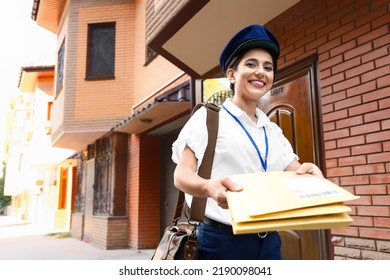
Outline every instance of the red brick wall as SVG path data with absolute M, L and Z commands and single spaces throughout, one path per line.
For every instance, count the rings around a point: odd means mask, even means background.
M 335 259 L 390 259 L 390 111 L 389 20 L 389 2 L 384 0 L 338 1 L 322 1 L 304 0 L 267 24 L 278 36 L 282 48 L 279 66 L 280 68 L 317 52 L 319 56 L 320 82 L 323 122 L 326 168 L 325 172 L 328 178 L 361 197 L 349 203 L 352 208 L 351 216 L 354 220 L 352 226 L 342 229 L 332 230 Z
M 127 217 L 97 216 L 93 216 L 93 227 L 92 238 L 91 243 L 99 247 L 106 249 L 121 249 L 128 248 L 128 226 L 127 228 L 128 221 Z
M 160 233 L 160 141 L 159 137 L 132 135 L 129 139 L 128 198 L 129 240 L 129 246 L 140 249 L 150 249 L 155 248 L 159 241 Z

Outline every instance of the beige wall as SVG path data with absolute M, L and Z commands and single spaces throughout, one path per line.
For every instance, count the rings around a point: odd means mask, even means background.
M 184 74 L 181 70 L 169 62 L 161 56 L 158 56 L 146 66 L 145 65 L 146 50 L 145 17 L 145 10 L 146 0 L 136 1 L 136 12 L 135 25 L 137 28 L 135 31 L 135 51 L 134 56 L 135 60 L 134 77 L 134 107 L 144 99 L 157 93 L 169 83 L 174 81 Z

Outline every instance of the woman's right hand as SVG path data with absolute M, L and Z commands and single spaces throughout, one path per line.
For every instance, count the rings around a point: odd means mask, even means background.
M 205 191 L 210 198 L 214 199 L 219 206 L 224 209 L 228 209 L 227 196 L 227 191 L 241 191 L 243 188 L 232 181 L 228 176 L 224 178 L 212 180 L 206 180 L 208 181 L 206 185 L 205 186 L 204 185 Z
M 218 179 L 209 179 L 209 180 L 202 178 L 196 174 L 197 160 L 193 151 L 187 146 L 184 150 L 180 160 L 175 169 L 174 176 L 174 183 L 176 187 L 184 192 L 197 197 L 209 197 L 215 200 L 218 205 L 224 209 L 228 209 L 227 196 L 227 191 L 241 191 L 243 188 L 234 183 L 229 177 L 226 177 Z

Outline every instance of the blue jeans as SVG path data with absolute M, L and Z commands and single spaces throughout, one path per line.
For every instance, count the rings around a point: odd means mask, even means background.
M 200 224 L 198 228 L 198 259 L 203 260 L 278 260 L 282 259 L 281 252 L 281 240 L 279 234 L 276 232 L 269 232 L 265 238 L 261 238 L 256 234 L 235 235 L 231 232 L 215 228 L 206 224 Z

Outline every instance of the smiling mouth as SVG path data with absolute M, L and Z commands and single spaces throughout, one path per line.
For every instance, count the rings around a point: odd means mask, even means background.
M 257 81 L 250 81 L 251 84 L 257 87 L 264 87 L 266 84 L 264 82 L 256 80 Z

